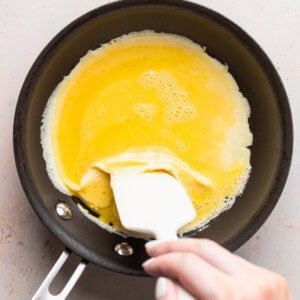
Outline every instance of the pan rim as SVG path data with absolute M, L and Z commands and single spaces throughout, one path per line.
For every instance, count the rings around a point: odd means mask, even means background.
M 280 160 L 272 188 L 266 197 L 267 200 L 246 225 L 242 228 L 230 239 L 223 246 L 233 251 L 237 249 L 253 236 L 256 232 L 267 219 L 271 213 L 278 201 L 285 185 L 291 164 L 293 148 L 293 130 L 292 117 L 288 99 L 286 92 L 279 75 L 270 59 L 253 38 L 235 23 L 217 12 L 202 5 L 190 2 L 178 0 L 123 0 L 101 6 L 77 18 L 59 32 L 44 48 L 34 62 L 25 79 L 19 95 L 15 112 L 13 130 L 13 141 L 15 161 L 19 178 L 27 198 L 37 215 L 50 231 L 68 248 L 88 261 L 107 269 L 130 275 L 137 275 L 142 276 L 146 274 L 141 271 L 129 271 L 126 267 L 122 268 L 118 265 L 107 263 L 104 258 L 98 259 L 74 237 L 70 238 L 61 226 L 57 226 L 50 215 L 33 192 L 31 188 L 32 184 L 26 170 L 24 162 L 24 150 L 23 121 L 25 117 L 26 107 L 28 100 L 28 94 L 37 72 L 43 64 L 43 62 L 55 47 L 60 43 L 73 31 L 80 28 L 81 25 L 93 18 L 120 9 L 126 9 L 127 7 L 164 5 L 192 11 L 210 18 L 233 33 L 241 42 L 251 49 L 251 52 L 262 67 L 272 82 L 272 86 L 279 100 L 278 104 L 282 120 L 282 147 L 280 155 Z

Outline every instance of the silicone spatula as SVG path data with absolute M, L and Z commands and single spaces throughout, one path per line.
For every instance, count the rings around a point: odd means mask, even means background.
M 162 172 L 147 172 L 147 173 L 116 175 L 111 175 L 111 185 L 120 219 L 123 226 L 129 230 L 150 235 L 159 240 L 172 240 L 177 239 L 177 231 L 182 227 L 194 219 L 196 215 L 194 208 L 188 195 L 184 188 L 179 181 L 169 174 Z

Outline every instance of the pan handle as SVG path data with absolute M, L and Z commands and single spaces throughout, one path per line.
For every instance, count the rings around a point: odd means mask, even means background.
M 42 300 L 65 299 L 71 291 L 74 286 L 87 266 L 87 262 L 82 260 L 77 267 L 70 278 L 65 286 L 60 293 L 56 295 L 52 295 L 49 291 L 49 287 L 53 280 L 61 269 L 64 264 L 70 255 L 71 254 L 68 250 L 64 250 L 42 283 L 34 295 L 32 300 Z

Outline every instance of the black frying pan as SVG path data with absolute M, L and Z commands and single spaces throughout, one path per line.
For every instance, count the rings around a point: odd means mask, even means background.
M 237 199 L 234 206 L 211 222 L 209 228 L 195 234 L 196 238 L 205 237 L 215 240 L 231 250 L 237 249 L 253 235 L 266 219 L 274 207 L 281 193 L 287 177 L 291 159 L 293 137 L 291 115 L 286 93 L 274 67 L 266 55 L 253 39 L 240 28 L 229 20 L 213 11 L 196 4 L 173 0 L 128 0 L 106 5 L 92 11 L 77 19 L 65 28 L 48 44 L 37 58 L 28 74 L 21 90 L 15 114 L 14 125 L 14 147 L 16 164 L 22 185 L 33 208 L 42 221 L 66 247 L 88 261 L 107 269 L 132 275 L 145 275 L 140 265 L 146 258 L 143 239 L 130 238 L 125 241 L 135 249 L 133 255 L 126 257 L 119 256 L 114 250 L 114 246 L 125 239 L 102 229 L 86 218 L 79 210 L 72 198 L 57 191 L 49 180 L 45 167 L 40 142 L 41 116 L 49 96 L 57 84 L 69 73 L 79 60 L 90 49 L 94 49 L 116 37 L 129 32 L 150 29 L 160 32 L 174 33 L 185 36 L 206 47 L 208 54 L 227 64 L 231 73 L 235 78 L 243 94 L 248 98 L 251 108 L 250 126 L 254 136 L 251 159 L 252 173 L 243 195 Z M 63 201 L 69 205 L 73 213 L 73 217 L 67 221 L 60 218 L 55 209 L 57 203 Z

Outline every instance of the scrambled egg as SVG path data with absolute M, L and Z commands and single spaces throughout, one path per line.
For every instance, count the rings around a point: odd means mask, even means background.
M 52 94 L 45 109 L 41 134 L 41 140 L 48 173 L 55 186 L 64 193 L 77 196 L 92 210 L 99 215 L 96 221 L 102 227 L 120 233 L 127 233 L 120 223 L 110 184 L 110 174 L 159 170 L 170 173 L 182 183 L 189 195 L 197 213 L 195 220 L 181 229 L 181 233 L 204 226 L 210 220 L 226 209 L 230 208 L 236 198 L 243 190 L 250 172 L 250 151 L 247 147 L 252 144 L 252 135 L 249 128 L 248 120 L 250 112 L 248 102 L 240 92 L 237 84 L 224 65 L 208 55 L 201 47 L 188 39 L 177 35 L 147 31 L 141 31 L 122 36 L 85 55 L 67 77 L 65 77 Z

